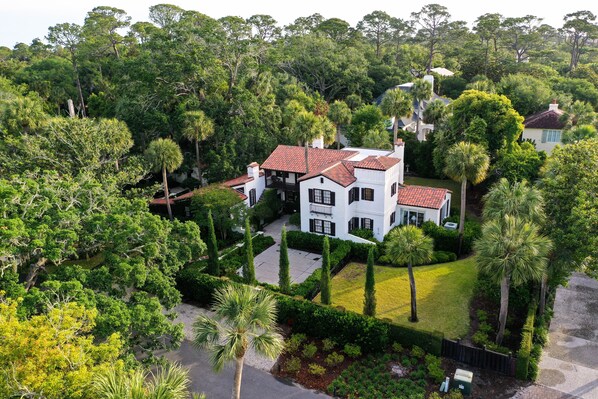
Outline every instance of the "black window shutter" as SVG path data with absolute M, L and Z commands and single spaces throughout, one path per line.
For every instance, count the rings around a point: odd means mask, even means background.
M 331 223 L 331 235 L 333 236 L 337 235 L 335 233 L 335 223 Z
M 370 219 L 370 227 L 373 232 L 374 229 L 374 220 L 372 219 Z
M 313 219 L 309 219 L 309 231 L 313 233 L 314 231 L 314 221 Z
M 308 189 L 308 192 L 309 202 L 312 203 L 314 202 L 314 195 L 313 191 L 315 190 L 312 189 Z
M 350 233 L 352 229 L 352 221 L 351 219 L 348 223 L 348 233 Z
M 330 199 L 331 203 L 330 204 L 331 206 L 335 206 L 335 192 L 331 192 L 330 195 Z
M 361 190 L 361 197 L 364 198 L 365 198 L 365 190 L 367 189 L 363 188 Z
M 361 218 L 361 226 L 359 227 L 364 228 L 365 228 L 365 218 Z
M 355 192 L 354 193 L 354 199 L 355 201 L 359 201 L 360 200 L 359 189 L 360 188 L 354 188 Z
M 371 201 L 374 201 L 374 189 L 371 189 Z

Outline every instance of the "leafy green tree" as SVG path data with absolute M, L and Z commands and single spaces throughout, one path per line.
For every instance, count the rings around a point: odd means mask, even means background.
M 421 42 L 425 45 L 428 50 L 426 69 L 427 74 L 432 69 L 435 55 L 438 51 L 438 46 L 442 41 L 449 29 L 449 21 L 451 16 L 446 7 L 438 4 L 427 4 L 418 12 L 413 12 L 410 17 L 419 28 L 417 36 Z
M 219 257 L 218 248 L 212 215 L 211 210 L 208 210 L 207 223 L 208 221 L 208 240 L 207 244 L 208 260 L 208 272 L 212 275 L 219 276 L 220 274 Z
M 380 107 L 383 114 L 394 119 L 393 128 L 393 144 L 396 143 L 398 134 L 398 128 L 399 118 L 410 116 L 413 112 L 413 105 L 411 97 L 400 89 L 396 88 L 387 91 L 384 95 Z
M 179 399 L 185 399 L 189 398 L 198 399 L 202 398 L 205 399 L 205 395 L 195 395 L 191 396 L 188 392 L 190 384 L 187 370 L 176 364 L 159 367 L 157 371 L 149 373 L 140 369 L 129 372 L 122 369 L 111 368 L 93 376 L 92 389 L 98 399 L 158 399 L 162 398 Z
M 596 128 L 592 125 L 579 125 L 563 132 L 562 142 L 565 144 L 569 144 L 576 143 L 582 140 L 585 140 L 597 137 L 598 133 Z
M 393 147 L 389 140 L 389 134 L 384 130 L 369 130 L 365 135 L 362 142 L 362 146 L 366 148 L 381 149 L 392 149 Z
M 351 121 L 352 115 L 351 110 L 345 102 L 340 100 L 336 100 L 335 102 L 330 105 L 330 108 L 328 113 L 328 117 L 332 123 L 334 123 L 336 127 L 336 135 L 337 149 L 340 149 L 341 125 L 348 125 Z
M 288 255 L 287 234 L 286 230 L 286 226 L 283 225 L 281 233 L 281 238 L 279 258 L 279 285 L 280 291 L 284 294 L 289 294 L 291 289 L 290 271 L 290 267 Z
M 428 104 L 426 108 L 423 112 L 423 117 L 424 123 L 437 125 L 438 124 L 445 120 L 448 115 L 448 110 L 446 106 L 443 101 L 439 100 L 433 100 Z
M 374 317 L 376 314 L 376 298 L 375 281 L 374 258 L 374 247 L 372 246 L 369 250 L 368 255 L 366 271 L 365 289 L 364 298 L 364 303 L 363 314 Z
M 528 281 L 539 281 L 545 271 L 549 253 L 551 249 L 551 241 L 546 237 L 540 234 L 537 226 L 515 216 L 505 215 L 502 219 L 487 221 L 482 228 L 482 237 L 473 244 L 476 252 L 476 262 L 480 271 L 491 277 L 496 283 L 500 283 L 501 289 L 501 301 L 499 317 L 499 329 L 495 342 L 500 345 L 504 335 L 507 317 L 509 297 L 509 289 L 511 285 L 517 286 Z
M 351 145 L 355 147 L 361 147 L 363 144 L 363 138 L 370 130 L 381 131 L 385 130 L 385 124 L 384 126 L 385 119 L 379 107 L 369 104 L 371 105 L 363 105 L 354 112 L 351 125 L 347 132 L 347 137 Z
M 529 142 L 522 142 L 522 144 L 514 143 L 511 151 L 504 149 L 498 150 L 497 158 L 492 168 L 493 171 L 496 176 L 504 177 L 512 183 L 525 180 L 530 181 L 534 181 L 538 178 L 542 166 L 546 159 L 546 155 L 544 151 L 538 152 L 533 144 Z
M 391 230 L 388 236 L 385 250 L 389 258 L 394 265 L 401 266 L 407 264 L 410 284 L 411 306 L 411 315 L 409 320 L 412 322 L 418 322 L 417 312 L 416 291 L 416 285 L 413 273 L 413 264 L 423 264 L 427 262 L 431 259 L 433 252 L 433 239 L 424 235 L 422 230 L 412 225 L 408 225 L 401 228 Z
M 321 279 L 320 283 L 321 297 L 321 301 L 323 304 L 330 305 L 331 303 L 331 286 L 330 263 L 330 246 L 329 241 L 327 236 L 325 236 L 323 242 L 322 258 Z
M 220 239 L 226 240 L 230 231 L 236 226 L 241 226 L 245 218 L 245 213 L 246 207 L 243 206 L 243 201 L 236 191 L 228 187 L 217 184 L 212 184 L 195 191 L 191 201 L 191 212 L 197 224 L 202 228 L 208 227 L 208 213 L 211 213 L 214 227 L 217 232 Z
M 540 27 L 542 19 L 532 15 L 527 15 L 522 17 L 505 18 L 502 22 L 502 37 L 506 46 L 514 52 L 516 60 L 518 64 L 528 60 L 530 51 L 539 50 L 543 42 Z
M 539 185 L 545 201 L 545 210 L 548 217 L 546 221 L 546 231 L 554 243 L 555 250 L 551 260 L 552 278 L 554 286 L 563 283 L 573 269 L 582 269 L 594 277 L 598 277 L 598 267 L 594 249 L 598 247 L 597 215 L 598 201 L 594 193 L 598 192 L 598 139 L 594 138 L 557 148 L 553 151 L 542 171 Z
M 316 139 L 322 137 L 322 132 L 319 118 L 311 112 L 302 112 L 293 120 L 291 128 L 293 136 L 304 145 L 305 151 L 305 159 L 306 173 L 309 173 L 309 153 L 308 149 L 311 142 Z
M 247 284 L 254 284 L 256 280 L 255 275 L 254 257 L 253 250 L 251 231 L 250 222 L 248 217 L 245 222 L 245 243 L 244 247 L 246 252 L 246 263 L 243 268 L 243 278 Z
M 195 142 L 196 160 L 199 182 L 200 180 L 200 185 L 203 185 L 201 162 L 200 157 L 199 142 L 205 140 L 209 137 L 214 134 L 214 125 L 211 119 L 208 118 L 203 111 L 199 110 L 197 111 L 189 111 L 184 114 L 184 126 L 182 132 L 184 137 L 187 139 Z
M 446 166 L 444 172 L 453 180 L 461 183 L 461 203 L 459 229 L 459 254 L 461 251 L 461 246 L 465 220 L 466 198 L 466 191 L 468 181 L 474 184 L 477 184 L 485 180 L 489 166 L 489 158 L 484 148 L 476 144 L 464 142 L 460 142 L 451 147 L 446 156 Z
M 583 10 L 572 13 L 566 14 L 564 18 L 564 23 L 561 31 L 566 35 L 567 44 L 569 45 L 571 55 L 569 69 L 573 70 L 577 67 L 581 56 L 584 52 L 584 48 L 587 44 L 589 40 L 598 36 L 598 25 L 593 21 L 596 21 L 596 15 L 587 10 Z
M 113 7 L 105 6 L 99 6 L 94 8 L 88 13 L 83 26 L 83 33 L 86 39 L 85 43 L 87 47 L 92 49 L 92 52 L 100 55 L 104 55 L 110 51 L 113 52 L 116 59 L 120 58 L 119 45 L 123 42 L 123 38 L 119 33 L 119 31 L 129 26 L 131 18 L 124 10 Z
M 200 315 L 193 325 L 194 331 L 194 344 L 201 348 L 208 348 L 212 354 L 212 366 L 217 371 L 221 371 L 225 364 L 231 361 L 235 361 L 235 378 L 232 398 L 240 399 L 241 385 L 244 358 L 248 350 L 253 349 L 257 354 L 274 359 L 282 352 L 284 345 L 284 340 L 277 330 L 276 323 L 276 300 L 272 295 L 249 286 L 241 285 L 237 286 L 229 285 L 216 291 L 214 295 L 214 303 L 212 308 L 215 314 L 213 319 L 205 315 Z
M 484 63 L 483 73 L 486 75 L 488 69 L 490 44 L 492 41 L 495 53 L 498 49 L 497 43 L 500 33 L 502 15 L 495 13 L 486 13 L 476 19 L 473 30 L 479 37 L 483 45 L 485 42 Z
M 525 74 L 508 75 L 502 78 L 497 87 L 498 93 L 507 96 L 511 101 L 514 109 L 521 115 L 530 115 L 544 109 L 551 99 L 552 95 L 551 89 L 545 81 Z
M 123 361 L 119 360 L 123 344 L 119 336 L 115 334 L 100 342 L 96 342 L 90 332 L 94 325 L 97 314 L 95 309 L 89 310 L 75 303 L 62 304 L 53 308 L 44 314 L 23 319 L 17 315 L 17 300 L 0 299 L 0 309 L 0 350 L 3 354 L 0 360 L 0 366 L 4 378 L 0 379 L 0 397 L 42 397 L 50 399 L 68 398 L 83 399 L 95 397 L 88 390 L 94 374 L 113 366 L 123 367 Z
M 376 51 L 376 55 L 379 59 L 381 56 L 381 50 L 384 44 L 391 40 L 391 29 L 392 17 L 383 11 L 373 11 L 372 13 L 365 15 L 361 21 L 359 21 L 356 27 L 359 32 L 360 30 L 367 39 L 374 43 Z
M 422 119 L 422 109 L 421 105 L 422 101 L 431 99 L 432 93 L 432 84 L 428 81 L 421 79 L 416 79 L 413 83 L 411 90 L 412 95 L 414 100 L 417 101 L 418 107 L 418 112 L 416 120 L 416 132 L 419 136 L 419 131 L 420 119 Z
M 180 167 L 183 161 L 183 157 L 179 147 L 175 142 L 170 139 L 164 139 L 160 138 L 150 143 L 145 153 L 146 158 L 151 166 L 152 170 L 156 172 L 161 171 L 162 173 L 162 182 L 164 190 L 167 208 L 170 220 L 173 220 L 173 216 L 171 208 L 167 177 L 167 172 L 172 172 Z
M 31 133 L 36 132 L 47 122 L 48 116 L 44 111 L 42 102 L 33 97 L 22 97 L 20 96 L 12 100 L 5 102 L 0 109 L 0 137 L 5 138 L 5 136 L 18 136 Z

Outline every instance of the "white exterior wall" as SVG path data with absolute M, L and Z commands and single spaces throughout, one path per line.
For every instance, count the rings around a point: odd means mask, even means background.
M 351 186 L 346 188 L 325 177 L 317 176 L 316 177 L 300 182 L 300 203 L 301 225 L 301 230 L 305 232 L 310 232 L 310 219 L 316 219 L 327 220 L 335 223 L 335 238 L 348 239 L 348 221 L 347 217 L 348 197 L 348 191 Z M 327 190 L 335 193 L 335 206 L 329 206 L 322 204 L 313 204 L 319 207 L 328 207 L 332 210 L 330 215 L 311 212 L 309 198 L 309 189 L 316 189 Z
M 438 209 L 433 209 L 420 207 L 410 206 L 401 205 L 397 204 L 396 209 L 396 220 L 395 225 L 399 225 L 403 223 L 403 210 L 418 212 L 419 213 L 424 213 L 424 221 L 431 221 L 438 225 L 442 223 L 441 217 L 444 212 L 442 219 L 450 216 L 450 208 L 452 195 L 448 192 L 445 196 L 442 206 Z
M 250 200 L 249 193 L 251 189 L 256 189 L 256 203 L 258 202 L 262 195 L 265 190 L 266 180 L 265 176 L 260 176 L 256 179 L 254 179 L 244 184 L 231 187 L 234 189 L 243 188 L 243 193 L 248 197 L 244 201 L 247 207 L 250 207 Z
M 548 142 L 542 143 L 542 133 L 544 129 L 538 129 L 524 128 L 522 135 L 522 139 L 526 139 L 533 140 L 535 143 L 537 151 L 545 151 L 549 156 L 552 151 L 557 145 L 561 145 L 561 143 L 553 142 Z M 557 129 L 547 129 L 550 130 L 559 130 Z M 562 130 L 561 133 L 562 136 Z

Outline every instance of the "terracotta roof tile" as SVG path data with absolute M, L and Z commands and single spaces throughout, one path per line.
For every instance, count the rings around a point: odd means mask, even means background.
M 169 202 L 172 206 L 175 202 L 183 200 L 188 199 L 189 199 L 193 196 L 194 192 L 189 192 L 174 198 L 170 198 Z M 163 198 L 156 198 L 151 200 L 150 203 L 152 205 L 166 205 L 166 201 L 165 197 L 161 197 Z
M 544 129 L 553 129 L 558 130 L 563 129 L 565 125 L 560 119 L 564 112 L 561 110 L 547 110 L 530 116 L 525 119 L 524 124 L 525 128 Z
M 402 205 L 420 207 L 434 209 L 440 209 L 444 201 L 445 196 L 449 190 L 441 188 L 437 188 L 421 186 L 408 185 L 399 188 L 398 193 L 398 197 L 397 204 Z
M 353 170 L 352 163 L 348 161 L 341 161 L 333 164 L 321 170 L 312 172 L 301 177 L 298 181 L 303 181 L 319 176 L 324 176 L 337 183 L 344 187 L 346 187 L 353 183 L 357 180 L 353 174 Z
M 225 181 L 222 184 L 228 187 L 232 187 L 245 184 L 254 180 L 254 178 L 250 177 L 246 174 L 245 174 L 236 178 Z M 260 169 L 259 175 L 262 176 L 264 175 L 264 171 Z
M 296 146 L 279 145 L 270 155 L 262 165 L 263 169 L 275 170 L 279 171 L 299 173 L 306 173 L 305 157 L 304 152 L 304 147 Z M 308 148 L 309 167 L 310 173 L 320 170 L 328 166 L 341 160 L 347 159 L 357 154 L 357 151 L 351 151 L 328 149 Z
M 384 171 L 401 162 L 399 158 L 395 158 L 384 156 L 377 156 L 371 155 L 358 162 L 354 166 L 355 168 L 359 168 L 377 170 L 382 170 Z

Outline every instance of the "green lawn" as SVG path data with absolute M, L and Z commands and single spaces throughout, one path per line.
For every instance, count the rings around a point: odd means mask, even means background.
M 461 199 L 460 194 L 461 184 L 449 179 L 434 179 L 406 176 L 404 179 L 404 183 L 408 185 L 428 186 L 429 187 L 445 188 L 452 191 L 451 203 L 452 201 L 451 207 L 458 209 L 460 208 Z
M 375 266 L 377 317 L 390 319 L 396 324 L 409 326 L 422 330 L 443 332 L 447 338 L 463 337 L 467 334 L 469 327 L 469 304 L 472 298 L 474 285 L 477 278 L 477 271 L 474 258 L 472 257 L 459 261 L 436 265 L 414 267 L 417 292 L 418 324 L 407 321 L 410 314 L 410 298 L 407 268 L 398 268 L 382 266 Z M 361 313 L 363 306 L 365 275 L 365 264 L 351 263 L 332 279 L 332 300 L 334 306 L 342 306 L 347 309 Z M 319 296 L 313 300 L 319 302 Z

